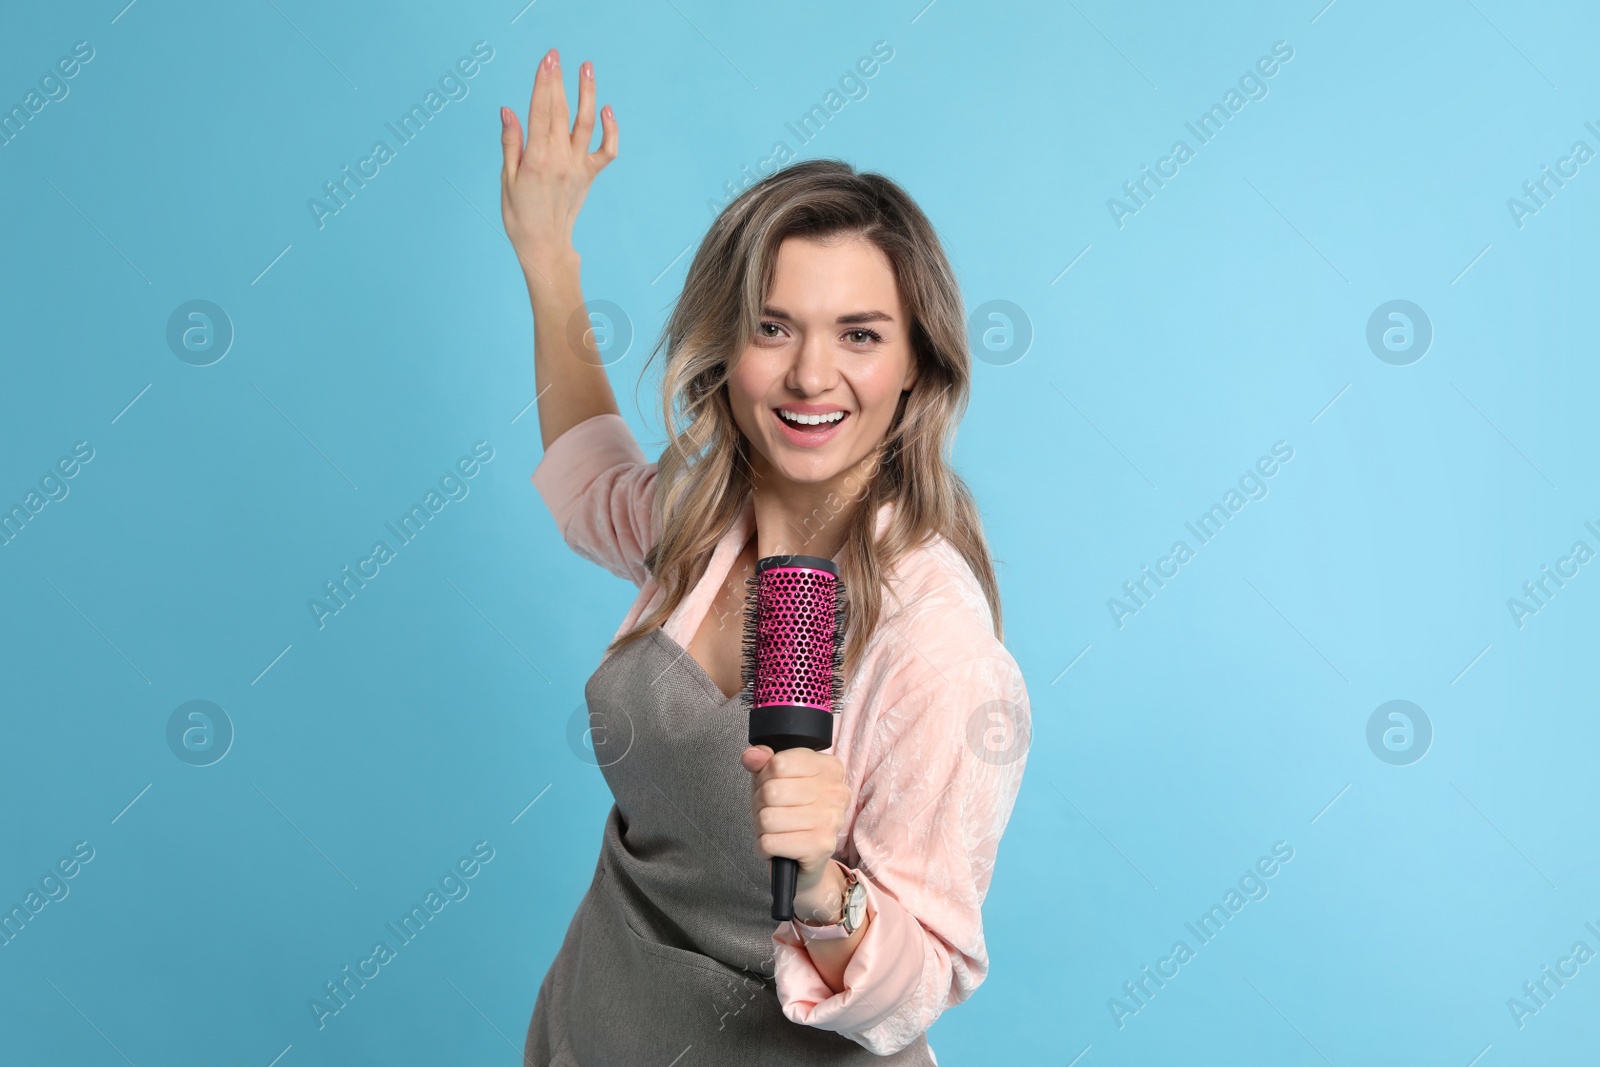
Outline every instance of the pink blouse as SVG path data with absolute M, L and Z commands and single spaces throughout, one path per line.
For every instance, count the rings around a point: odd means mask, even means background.
M 903 1049 L 950 1007 L 970 997 L 989 970 L 980 909 L 989 886 L 999 842 L 1012 810 L 1026 761 L 1032 715 L 1022 673 L 1007 649 L 993 635 L 987 600 L 964 557 L 941 537 L 903 557 L 886 587 L 884 612 L 858 671 L 847 681 L 831 750 L 843 763 L 853 802 L 836 854 L 867 886 L 866 907 L 871 918 L 843 975 L 845 990 L 832 993 L 787 922 L 775 928 L 775 985 L 783 1012 L 793 1022 L 836 1031 L 881 1056 Z M 642 562 L 660 534 L 652 525 L 657 463 L 647 462 L 628 424 L 619 414 L 603 413 L 576 424 L 551 443 L 530 477 L 566 542 L 576 553 L 637 584 L 641 591 L 616 633 L 627 630 L 665 595 Z M 663 626 L 668 636 L 687 649 L 754 526 L 753 504 L 720 540 L 700 581 Z M 884 529 L 892 502 L 880 508 L 877 530 Z

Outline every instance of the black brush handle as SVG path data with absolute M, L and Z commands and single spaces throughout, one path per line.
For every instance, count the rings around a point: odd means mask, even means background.
M 819 751 L 833 744 L 833 715 L 812 707 L 773 705 L 751 711 L 749 740 L 752 745 L 768 745 L 775 752 L 790 748 L 803 747 Z M 776 921 L 787 921 L 793 918 L 793 904 L 798 878 L 798 862 L 794 859 L 780 856 L 771 858 L 772 918 Z
M 798 871 L 798 861 L 787 857 L 776 857 L 771 860 L 771 879 L 773 904 L 771 914 L 772 919 L 776 921 L 788 921 L 794 918 L 793 903 L 797 887 Z

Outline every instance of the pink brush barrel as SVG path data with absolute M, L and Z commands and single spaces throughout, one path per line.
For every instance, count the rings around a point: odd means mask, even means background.
M 750 709 L 749 742 L 768 746 L 775 751 L 798 747 L 820 750 L 833 744 L 834 714 L 840 701 L 846 600 L 836 564 L 828 559 L 799 555 L 776 555 L 759 559 L 755 575 L 749 579 L 744 639 L 743 698 Z M 798 867 L 795 860 L 777 856 L 772 861 L 773 919 L 781 921 L 791 918 Z

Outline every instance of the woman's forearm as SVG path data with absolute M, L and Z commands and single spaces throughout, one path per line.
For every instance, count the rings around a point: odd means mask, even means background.
M 598 414 L 619 412 L 594 342 L 580 283 L 580 259 L 571 241 L 576 218 L 594 177 L 617 155 L 618 127 L 609 105 L 599 110 L 604 130 L 601 147 L 590 153 L 596 93 L 592 64 L 581 64 L 578 114 L 569 132 L 567 125 L 568 109 L 556 50 L 551 48 L 540 62 L 529 108 L 526 141 L 520 120 L 509 107 L 500 108 L 502 127 L 501 207 L 506 233 L 523 271 L 534 315 L 536 397 L 543 444 L 546 449 L 570 428 Z
M 869 915 L 862 924 L 847 937 L 806 942 L 805 946 L 814 966 L 832 992 L 836 994 L 844 990 L 844 973 L 871 921 Z M 818 885 L 809 893 L 797 893 L 794 905 L 795 918 L 808 917 L 820 921 L 834 917 L 846 886 L 846 879 L 838 861 L 829 862 Z
M 524 269 L 534 319 L 535 377 L 539 424 L 545 449 L 568 429 L 599 413 L 619 413 L 615 398 L 596 346 L 581 291 L 580 258 L 574 249 L 544 257 L 537 264 L 527 263 Z

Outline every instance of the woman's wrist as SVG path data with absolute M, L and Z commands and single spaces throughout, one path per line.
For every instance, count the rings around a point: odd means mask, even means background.
M 843 867 L 838 860 L 830 858 L 816 884 L 806 890 L 797 890 L 794 903 L 794 914 L 797 921 L 814 926 L 826 926 L 843 921 L 842 909 L 847 882 Z
M 518 257 L 531 298 L 536 300 L 553 288 L 576 277 L 581 266 L 581 258 L 576 249 L 569 246 L 563 249 L 542 252 L 536 256 L 525 256 L 519 252 Z
M 870 907 L 862 914 L 861 923 L 847 936 L 815 940 L 798 931 L 802 946 L 827 987 L 834 995 L 844 991 L 844 974 L 858 947 L 873 921 Z M 842 921 L 844 917 L 838 912 L 842 906 L 846 882 L 845 869 L 837 860 L 830 859 L 826 876 L 813 891 L 818 894 L 837 891 L 826 904 L 818 905 L 814 910 L 822 913 L 810 924 L 818 926 L 833 925 L 825 920 Z M 795 910 L 796 925 L 803 926 L 808 914 L 804 907 L 814 902 L 808 896 L 803 905 L 801 895 L 797 892 Z

